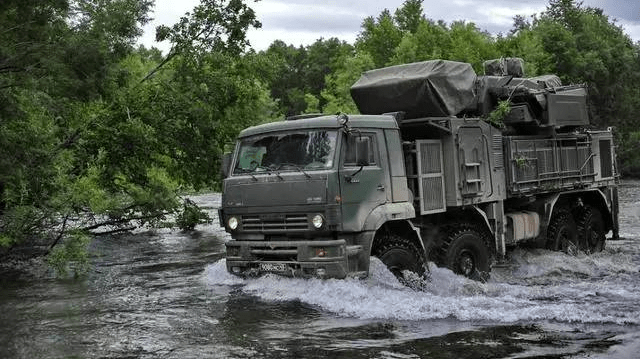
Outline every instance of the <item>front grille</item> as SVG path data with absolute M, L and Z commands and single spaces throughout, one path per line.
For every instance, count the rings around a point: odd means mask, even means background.
M 294 246 L 270 246 L 254 245 L 249 248 L 252 260 L 269 261 L 297 261 L 298 253 L 298 248 Z
M 267 215 L 245 216 L 242 217 L 242 229 L 246 232 L 272 233 L 279 232 L 288 232 L 303 231 L 307 230 L 309 226 L 309 222 L 306 214 L 286 214 L 281 215 Z

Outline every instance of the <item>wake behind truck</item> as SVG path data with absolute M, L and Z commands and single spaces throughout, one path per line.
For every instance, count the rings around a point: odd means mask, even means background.
M 368 276 L 370 256 L 378 257 L 398 278 L 410 271 L 423 274 L 428 260 L 474 279 L 485 279 L 493 263 L 503 258 L 511 247 L 526 246 L 569 252 L 597 252 L 603 250 L 607 233 L 618 238 L 618 179 L 612 131 L 589 129 L 586 87 L 578 85 L 563 86 L 555 75 L 523 78 L 521 61 L 504 59 L 486 63 L 485 76 L 477 76 L 470 64 L 439 60 L 389 67 L 366 72 L 350 89 L 361 115 L 307 115 L 248 128 L 241 132 L 224 179 L 220 222 L 233 239 L 226 243 L 226 265 L 231 274 L 248 275 L 267 273 L 306 277 L 336 278 Z

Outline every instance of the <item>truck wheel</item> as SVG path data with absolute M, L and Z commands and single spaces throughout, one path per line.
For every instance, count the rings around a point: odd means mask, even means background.
M 562 251 L 566 253 L 575 253 L 578 248 L 578 237 L 577 226 L 573 217 L 569 211 L 560 208 L 553 216 L 547 230 L 547 249 L 558 251 Z
M 445 252 L 445 265 L 455 273 L 463 275 L 471 279 L 482 281 L 488 279 L 488 273 L 490 272 L 491 256 L 486 232 L 480 229 L 463 225 L 463 226 L 452 227 L 448 234 L 447 238 L 448 246 Z
M 604 249 L 606 237 L 605 238 L 604 222 L 600 211 L 594 207 L 586 205 L 578 215 L 578 236 L 582 238 L 583 250 L 590 253 L 600 252 Z
M 380 246 L 376 250 L 374 255 L 381 260 L 394 275 L 402 281 L 404 278 L 403 271 L 408 270 L 416 273 L 419 275 L 424 275 L 426 266 L 422 249 L 417 246 L 414 241 L 394 234 L 386 233 L 379 240 Z

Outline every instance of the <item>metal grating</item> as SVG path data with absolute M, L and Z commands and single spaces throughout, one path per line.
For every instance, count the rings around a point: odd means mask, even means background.
M 442 155 L 442 144 L 440 140 L 420 140 L 416 141 L 417 153 L 417 164 L 420 171 L 418 174 L 419 178 L 419 185 L 421 214 L 427 214 L 441 212 L 446 210 L 444 179 Z
M 440 155 L 440 143 L 419 143 L 419 150 L 421 157 L 421 174 L 437 174 L 442 172 L 442 169 Z
M 298 248 L 294 246 L 277 245 L 273 243 L 269 243 L 269 245 L 267 246 L 263 244 L 254 244 L 249 247 L 249 252 L 251 255 L 251 260 L 270 261 L 297 261 L 298 257 Z
M 288 214 L 284 215 L 273 215 L 251 216 L 242 216 L 242 230 L 246 232 L 263 233 L 282 232 L 299 231 L 308 230 L 308 220 L 306 214 Z
M 435 177 L 430 178 L 422 178 L 421 182 L 423 191 L 422 194 L 422 210 L 426 212 L 430 212 L 435 210 L 439 210 L 443 208 L 442 204 L 444 203 L 444 193 L 443 184 L 441 178 Z
M 504 166 L 504 155 L 502 141 L 502 134 L 498 134 L 493 136 L 492 141 L 492 147 L 494 159 L 494 164 L 496 168 L 503 168 Z

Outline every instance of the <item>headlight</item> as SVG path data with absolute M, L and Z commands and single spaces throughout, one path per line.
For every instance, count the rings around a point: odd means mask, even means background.
M 235 230 L 238 226 L 239 222 L 237 218 L 235 217 L 230 217 L 227 222 L 228 226 L 231 230 Z
M 312 218 L 312 222 L 313 226 L 317 229 L 319 229 L 323 226 L 324 222 L 324 218 L 319 213 Z

